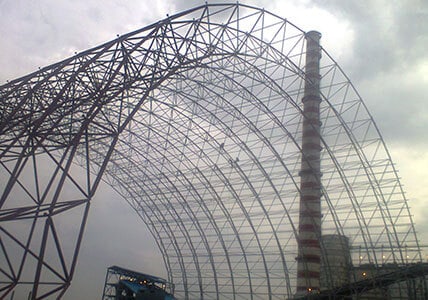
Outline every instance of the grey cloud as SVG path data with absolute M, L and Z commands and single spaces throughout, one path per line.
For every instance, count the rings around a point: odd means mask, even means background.
M 201 0 L 176 0 L 178 1 L 174 1 L 175 7 L 177 12 L 194 7 L 201 5 L 203 5 L 206 3 L 210 4 L 229 3 L 236 3 L 236 1 L 213 0 L 207 0 L 209 1 Z M 263 0 L 249 0 L 245 1 L 240 1 L 240 3 L 252 6 L 261 7 L 261 8 L 269 6 L 272 2 L 273 1 Z
M 397 6 L 395 2 L 387 1 L 360 1 L 356 0 L 346 1 L 333 0 L 329 1 L 314 0 L 313 3 L 320 8 L 325 9 L 351 23 L 355 34 L 352 62 L 353 69 L 349 70 L 352 77 L 358 79 L 362 76 L 366 78 L 375 76 L 380 72 L 391 71 L 396 65 L 400 65 L 402 61 L 411 61 L 422 56 L 428 57 L 424 50 L 428 36 L 425 29 L 428 28 L 427 8 L 428 4 L 422 1 L 402 1 Z
M 133 0 L 127 1 L 126 5 L 121 2 L 109 0 L 103 1 L 102 5 L 96 0 L 66 2 L 45 0 L 37 1 L 21 1 L 5 0 L 1 2 L 0 17 L 0 65 L 3 71 L 0 75 L 0 84 L 8 80 L 30 73 L 39 67 L 43 67 L 61 60 L 74 54 L 113 39 L 119 34 L 123 34 L 140 28 L 158 20 L 160 14 L 166 9 L 157 1 L 142 1 Z
M 400 5 L 397 9 L 396 23 L 399 25 L 394 27 L 396 45 L 397 49 L 402 49 L 402 56 L 417 60 L 423 57 L 427 58 L 428 54 L 426 50 L 428 43 L 428 2 L 410 1 L 409 9 Z M 416 5 L 411 2 L 416 2 Z
M 428 53 L 425 48 L 428 43 L 428 1 L 402 1 L 398 4 L 390 1 L 360 1 L 356 0 L 348 1 L 330 0 L 326 1 L 314 0 L 313 4 L 349 22 L 354 34 L 353 48 L 348 50 L 352 53 L 347 60 L 340 63 L 362 96 L 386 140 L 391 142 L 422 147 L 427 144 L 428 140 L 425 130 L 428 126 L 428 114 L 426 102 L 427 88 L 423 78 L 415 74 L 420 71 L 421 66 L 428 63 Z
M 370 110 L 384 137 L 388 145 L 392 145 L 389 143 L 406 145 L 410 147 L 418 147 L 423 148 L 427 145 L 428 135 L 425 128 L 428 128 L 428 109 L 426 103 L 426 88 L 400 83 L 399 78 L 394 78 L 390 81 L 384 80 L 378 78 L 373 80 L 359 83 L 359 86 Z

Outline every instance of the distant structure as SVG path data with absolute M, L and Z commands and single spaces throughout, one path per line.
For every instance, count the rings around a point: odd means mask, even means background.
M 285 19 L 263 9 L 236 3 L 202 5 L 179 13 L 58 62 L 0 86 L 0 265 L 0 299 L 55 299 L 64 296 L 74 276 L 92 201 L 100 184 L 106 183 L 131 206 L 153 236 L 164 259 L 166 282 L 173 284 L 176 299 L 292 299 L 350 297 L 357 299 L 426 299 L 425 267 L 409 207 L 389 153 L 375 123 L 359 95 L 340 67 L 320 45 L 320 34 L 314 31 L 306 33 Z M 140 297 L 145 291 L 144 279 L 137 282 L 119 278 L 113 285 L 122 297 Z
M 118 300 L 172 300 L 176 299 L 172 296 L 173 286 L 164 279 L 154 276 L 137 272 L 116 266 L 112 266 L 108 268 L 106 278 L 102 300 L 107 300 L 111 299 Z

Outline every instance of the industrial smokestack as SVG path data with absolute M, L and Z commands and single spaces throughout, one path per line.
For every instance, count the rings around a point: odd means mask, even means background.
M 302 132 L 302 158 L 300 175 L 301 179 L 300 190 L 301 188 L 299 216 L 297 270 L 297 295 L 303 295 L 319 291 L 320 287 L 320 274 L 321 252 L 320 244 L 321 230 L 321 190 L 320 153 L 321 149 L 320 130 L 321 125 L 320 118 L 320 66 L 321 50 L 319 41 L 321 37 L 320 33 L 315 31 L 306 32 L 306 55 L 305 78 L 304 97 L 302 98 L 304 114 Z

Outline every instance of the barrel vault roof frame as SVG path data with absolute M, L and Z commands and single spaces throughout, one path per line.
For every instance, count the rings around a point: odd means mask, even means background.
M 301 162 L 302 123 L 306 116 L 301 102 L 305 80 L 305 33 L 286 19 L 259 8 L 234 3 L 230 4 L 207 4 L 182 12 L 10 82 L 0 87 L 0 170 L 4 179 L 0 202 L 0 292 L 2 296 L 30 292 L 33 298 L 61 297 L 70 285 L 74 272 L 91 201 L 101 180 L 112 186 L 135 211 L 154 236 L 163 255 L 169 281 L 175 284 L 175 295 L 181 299 L 284 299 L 294 296 L 297 276 L 297 234 L 299 211 L 299 173 Z M 351 257 L 354 264 L 406 263 L 422 260 L 410 212 L 393 164 L 377 127 L 353 85 L 335 61 L 322 49 L 320 73 L 321 107 L 322 234 L 346 235 L 351 243 Z

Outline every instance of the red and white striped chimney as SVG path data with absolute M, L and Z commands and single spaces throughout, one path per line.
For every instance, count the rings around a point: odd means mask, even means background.
M 320 118 L 320 66 L 321 50 L 319 41 L 321 37 L 320 33 L 315 31 L 311 31 L 305 34 L 306 42 L 306 55 L 305 78 L 304 97 L 302 98 L 304 114 L 302 132 L 302 153 L 301 170 L 299 174 L 301 178 L 300 189 L 301 187 L 299 218 L 298 236 L 297 277 L 297 291 L 296 295 L 304 295 L 310 293 L 316 293 L 320 288 L 320 274 L 321 252 L 320 244 L 321 230 L 321 188 L 320 153 L 321 149 L 320 130 L 321 125 Z

